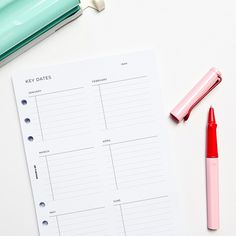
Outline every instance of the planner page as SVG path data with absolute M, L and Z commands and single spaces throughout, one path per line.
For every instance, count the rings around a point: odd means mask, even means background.
M 31 182 L 40 235 L 45 236 L 173 236 L 179 236 L 178 229 L 176 206 L 175 184 L 170 172 L 163 117 L 156 60 L 153 52 L 147 51 L 79 61 L 73 63 L 48 67 L 20 73 L 13 76 L 13 82 L 30 178 Z

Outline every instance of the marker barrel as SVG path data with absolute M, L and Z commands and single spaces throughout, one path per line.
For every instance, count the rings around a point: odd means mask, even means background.
M 207 194 L 207 223 L 208 229 L 215 230 L 219 229 L 219 186 L 218 167 L 218 158 L 206 158 L 206 174 Z

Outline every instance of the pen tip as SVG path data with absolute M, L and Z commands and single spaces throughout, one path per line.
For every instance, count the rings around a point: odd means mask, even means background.
M 208 119 L 208 123 L 210 123 L 214 122 L 215 124 L 215 119 L 214 108 L 211 106 L 209 110 Z

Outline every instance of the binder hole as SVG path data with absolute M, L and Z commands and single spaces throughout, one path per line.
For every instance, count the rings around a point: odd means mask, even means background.
M 48 221 L 44 221 L 41 223 L 45 226 L 49 225 L 48 224 Z
M 34 139 L 32 136 L 29 136 L 28 139 L 31 143 Z
M 28 124 L 32 121 L 28 118 L 27 118 L 24 120 L 26 124 Z
M 47 205 L 43 202 L 40 202 L 39 206 L 41 207 L 45 207 Z
M 22 105 L 27 105 L 27 101 L 25 100 L 23 100 L 21 101 Z

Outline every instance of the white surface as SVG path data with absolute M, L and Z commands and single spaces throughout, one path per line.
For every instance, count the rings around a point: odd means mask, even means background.
M 37 229 L 31 193 L 21 137 L 11 81 L 12 72 L 54 63 L 70 61 L 76 58 L 84 58 L 107 54 L 123 52 L 152 47 L 156 49 L 160 59 L 160 73 L 163 97 L 166 113 L 166 119 L 170 140 L 170 144 L 176 163 L 175 168 L 179 178 L 179 193 L 181 198 L 182 210 L 186 215 L 184 223 L 188 236 L 205 236 L 209 235 L 224 236 L 235 236 L 236 202 L 236 190 L 234 181 L 236 177 L 235 167 L 236 163 L 234 143 L 236 112 L 235 108 L 236 98 L 235 88 L 236 84 L 235 76 L 236 34 L 235 28 L 236 24 L 235 1 L 204 0 L 194 1 L 181 0 L 177 1 L 106 0 L 106 11 L 99 14 L 90 10 L 86 11 L 82 17 L 64 28 L 17 59 L 0 69 L 0 131 L 1 162 L 0 169 L 0 184 L 1 188 L 0 201 L 0 235 L 9 236 L 21 235 L 28 236 L 37 236 Z M 220 160 L 220 179 L 221 229 L 216 232 L 210 232 L 206 229 L 205 184 L 205 128 L 208 108 L 212 104 L 215 108 L 218 125 L 218 133 Z M 217 67 L 223 72 L 223 81 L 192 113 L 187 122 L 176 125 L 168 118 L 168 113 L 176 103 L 212 65 Z

